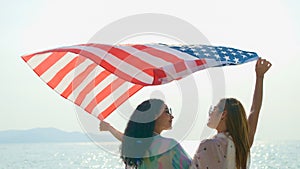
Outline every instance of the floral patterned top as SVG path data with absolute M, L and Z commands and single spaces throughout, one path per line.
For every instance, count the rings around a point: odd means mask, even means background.
M 150 147 L 146 155 L 149 157 L 144 158 L 143 163 L 137 168 L 142 169 L 188 169 L 191 164 L 191 159 L 187 153 L 186 153 L 182 147 L 176 140 L 168 138 L 163 137 L 157 134 L 154 138 L 153 142 Z

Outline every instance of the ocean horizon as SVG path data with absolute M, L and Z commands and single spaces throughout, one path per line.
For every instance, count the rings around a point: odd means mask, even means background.
M 0 144 L 0 168 L 7 169 L 54 169 L 75 169 L 73 168 L 82 169 L 123 169 L 124 165 L 120 159 L 118 152 L 120 143 L 116 142 L 105 142 L 97 144 L 92 142 L 54 143 L 49 143 L 46 142 L 42 143 L 4 143 Z M 300 158 L 299 160 L 300 142 L 298 139 L 293 141 L 255 141 L 255 142 L 251 150 L 251 158 L 250 169 L 296 169 L 300 168 Z M 190 156 L 193 157 L 193 153 L 196 151 L 198 142 L 184 141 L 181 144 Z

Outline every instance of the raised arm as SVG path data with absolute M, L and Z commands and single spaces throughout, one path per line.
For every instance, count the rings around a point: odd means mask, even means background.
M 262 103 L 263 95 L 263 85 L 264 75 L 269 69 L 272 65 L 270 62 L 265 59 L 263 59 L 259 58 L 257 61 L 255 70 L 256 72 L 256 80 L 255 87 L 252 104 L 250 114 L 248 118 L 249 132 L 249 137 L 250 147 L 252 146 L 254 139 L 254 138 L 256 131 L 258 119 Z
M 99 130 L 102 131 L 108 131 L 116 138 L 120 141 L 122 141 L 123 137 L 123 133 L 119 131 L 113 127 L 108 123 L 104 121 L 101 121 L 99 125 Z

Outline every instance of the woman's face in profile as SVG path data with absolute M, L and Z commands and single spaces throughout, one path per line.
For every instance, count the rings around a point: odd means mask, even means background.
M 207 126 L 213 129 L 216 129 L 219 124 L 220 121 L 222 117 L 222 112 L 220 112 L 220 111 L 218 107 L 219 106 L 211 106 L 209 112 L 209 118 L 207 124 Z
M 174 118 L 171 113 L 171 110 L 165 105 L 163 105 L 161 110 L 160 115 L 156 120 L 155 125 L 157 125 L 157 127 L 163 130 L 167 130 L 172 128 L 172 119 Z

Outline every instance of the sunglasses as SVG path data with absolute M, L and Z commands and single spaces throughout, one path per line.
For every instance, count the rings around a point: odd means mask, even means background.
M 211 114 L 214 110 L 218 108 L 219 107 L 215 106 L 211 105 L 209 109 L 208 114 L 211 115 Z
M 170 108 L 166 108 L 165 110 L 165 114 L 166 113 L 170 115 L 172 115 L 172 109 Z

